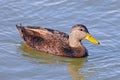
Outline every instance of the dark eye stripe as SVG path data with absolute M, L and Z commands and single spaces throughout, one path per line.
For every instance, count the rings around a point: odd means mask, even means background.
M 80 29 L 80 31 L 83 31 L 83 29 Z
M 81 31 L 88 32 L 86 30 L 82 29 L 79 30 Z

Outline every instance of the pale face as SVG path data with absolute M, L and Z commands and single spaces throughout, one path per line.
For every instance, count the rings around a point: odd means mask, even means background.
M 83 39 L 86 39 L 91 42 L 95 44 L 99 44 L 99 42 L 93 37 L 91 35 L 88 31 L 86 27 L 83 25 L 78 24 L 72 27 L 70 35 L 74 37 L 74 40 L 79 41 Z

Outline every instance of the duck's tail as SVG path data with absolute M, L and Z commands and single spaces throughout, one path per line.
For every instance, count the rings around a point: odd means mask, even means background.
M 31 36 L 29 39 L 29 34 L 27 34 L 27 31 L 24 25 L 23 27 L 21 24 L 17 24 L 16 26 L 18 30 L 20 35 L 26 43 L 28 45 L 32 44 L 31 43 L 30 38 L 31 40 Z
M 40 34 L 38 30 L 38 32 L 31 27 L 29 26 L 22 26 L 21 24 L 17 24 L 16 26 L 20 34 L 20 35 L 26 43 L 28 46 L 33 47 L 34 47 L 40 43 L 43 39 Z
M 19 32 L 21 37 L 23 38 L 24 33 L 25 29 L 21 24 L 17 24 L 16 26 Z

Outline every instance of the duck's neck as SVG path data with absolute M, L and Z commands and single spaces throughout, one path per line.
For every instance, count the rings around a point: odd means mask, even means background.
M 78 46 L 82 45 L 78 40 L 74 40 L 74 38 L 69 38 L 69 43 L 70 47 L 80 47 Z
M 77 37 L 75 33 L 70 33 L 69 38 L 69 43 L 70 47 L 81 47 L 82 45 L 80 42 L 80 41 L 78 37 L 78 35 Z
M 79 52 L 77 52 L 74 54 L 81 56 L 86 56 L 87 54 L 86 53 L 86 49 L 85 48 L 80 41 L 74 34 L 70 34 L 69 37 L 69 46 L 73 48 L 74 49 L 75 48 L 79 49 Z

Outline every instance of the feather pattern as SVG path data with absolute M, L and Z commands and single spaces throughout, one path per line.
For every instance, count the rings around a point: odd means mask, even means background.
M 23 38 L 27 45 L 34 49 L 44 52 L 51 54 L 52 54 L 60 56 L 73 57 L 80 57 L 87 56 L 87 52 L 82 53 L 81 49 L 84 49 L 80 47 L 70 47 L 69 42 L 69 35 L 63 32 L 59 32 L 61 31 L 46 28 L 34 26 L 26 26 L 16 25 L 17 28 L 22 38 Z

